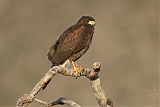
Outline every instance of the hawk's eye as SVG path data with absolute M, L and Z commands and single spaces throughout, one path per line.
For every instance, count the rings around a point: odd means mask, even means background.
M 87 22 L 89 23 L 87 24 L 94 26 L 95 26 L 95 21 L 91 20 Z

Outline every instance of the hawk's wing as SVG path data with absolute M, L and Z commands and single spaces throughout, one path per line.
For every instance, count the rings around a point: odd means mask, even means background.
M 77 45 L 81 39 L 83 37 L 81 37 L 83 32 L 85 29 L 86 28 L 82 25 L 77 25 L 73 26 L 69 28 L 65 31 L 63 33 L 53 46 L 51 47 L 49 52 L 48 54 L 48 58 L 52 63 L 53 64 L 61 64 L 65 61 L 71 56 L 74 51 L 74 50 L 77 46 Z

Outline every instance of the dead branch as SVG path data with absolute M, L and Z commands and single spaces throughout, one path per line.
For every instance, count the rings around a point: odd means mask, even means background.
M 105 93 L 100 84 L 100 78 L 95 79 L 97 80 L 91 80 L 91 85 L 93 89 L 94 94 L 97 100 L 97 101 L 101 107 L 107 107 L 108 106 L 113 107 L 113 103 L 110 99 L 106 97 Z
M 62 75 L 75 77 L 78 75 L 71 69 L 66 68 L 61 65 L 57 66 L 54 66 L 51 68 L 49 70 L 43 77 L 36 85 L 33 89 L 28 95 L 26 94 L 25 94 L 21 97 L 18 99 L 16 107 L 27 107 L 30 103 L 34 102 L 33 101 L 43 105 L 46 107 L 49 107 L 57 105 L 61 105 L 66 104 L 72 107 L 82 107 L 73 101 L 66 98 L 62 98 L 62 97 L 57 100 L 53 102 L 49 103 L 46 102 L 35 98 L 38 93 L 50 79 L 57 74 L 62 74 Z M 93 65 L 93 69 L 85 68 L 79 76 L 86 76 L 91 82 L 91 83 L 95 97 L 96 97 L 97 101 L 101 107 L 109 107 L 107 106 L 113 107 L 113 104 L 111 100 L 105 96 L 104 90 L 102 88 L 100 84 L 100 78 L 98 76 L 99 71 L 100 73 L 100 69 L 101 65 L 100 62 L 95 62 Z
M 75 102 L 71 100 L 66 98 L 60 97 L 60 98 L 55 101 L 54 101 L 50 103 L 48 103 L 44 101 L 38 99 L 34 99 L 34 102 L 37 103 L 38 103 L 46 107 L 50 107 L 58 105 L 64 105 L 64 104 L 68 105 L 72 107 L 82 107 Z

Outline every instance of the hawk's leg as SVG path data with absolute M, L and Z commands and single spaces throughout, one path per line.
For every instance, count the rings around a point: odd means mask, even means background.
M 66 60 L 62 65 L 62 67 L 65 67 L 69 69 L 72 67 L 70 67 L 71 63 L 70 59 Z
M 83 67 L 76 65 L 78 64 L 73 61 L 71 61 L 72 66 L 74 71 L 75 71 L 76 75 L 76 77 L 80 76 L 80 73 L 85 69 Z

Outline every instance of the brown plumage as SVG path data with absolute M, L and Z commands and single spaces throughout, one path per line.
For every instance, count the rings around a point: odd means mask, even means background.
M 80 58 L 89 48 L 91 43 L 94 31 L 95 21 L 92 17 L 88 16 L 82 16 L 77 23 L 66 30 L 64 31 L 60 37 L 56 42 L 50 49 L 49 53 L 48 54 L 48 59 L 51 61 L 52 65 L 53 66 L 63 64 L 66 60 L 70 59 L 69 60 L 74 62 Z M 45 88 L 50 81 L 50 80 L 44 85 L 43 89 L 45 89 Z
M 60 37 L 56 42 L 50 49 L 50 50 L 48 54 L 48 58 L 54 66 L 55 65 L 63 64 L 67 59 L 74 61 L 78 60 L 88 49 L 91 43 L 94 31 L 94 23 L 93 25 L 89 24 L 89 21 L 95 21 L 92 17 L 86 16 L 82 16 L 79 21 L 74 25 L 69 28 L 65 31 L 64 31 Z

